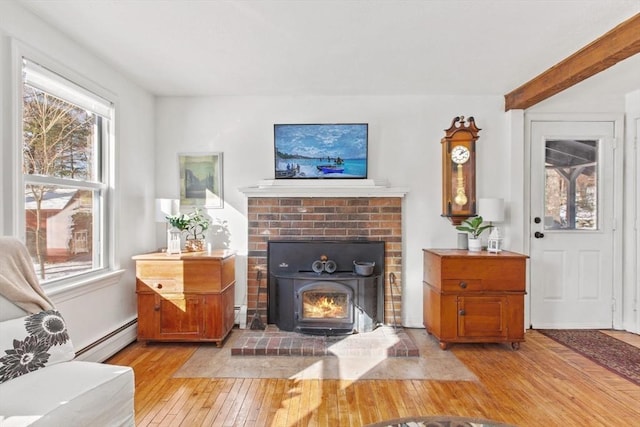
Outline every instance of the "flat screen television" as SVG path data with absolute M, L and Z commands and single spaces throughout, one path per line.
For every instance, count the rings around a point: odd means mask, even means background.
M 368 124 L 274 124 L 275 174 L 275 179 L 367 179 L 368 145 Z

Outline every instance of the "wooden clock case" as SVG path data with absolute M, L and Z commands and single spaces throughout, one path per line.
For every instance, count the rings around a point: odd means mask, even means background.
M 480 129 L 476 126 L 473 116 L 466 119 L 463 115 L 454 118 L 449 128 L 445 130 L 445 136 L 441 139 L 442 151 L 442 216 L 448 218 L 453 225 L 459 225 L 466 219 L 476 215 L 476 143 Z M 462 165 L 454 162 L 451 155 L 452 149 L 458 146 L 462 146 L 469 150 L 469 158 Z M 464 204 L 456 204 L 456 197 L 462 192 L 465 200 Z

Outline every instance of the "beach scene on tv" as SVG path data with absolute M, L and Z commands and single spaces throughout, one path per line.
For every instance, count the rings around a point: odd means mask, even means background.
M 367 152 L 368 124 L 275 124 L 274 129 L 275 153 L 275 178 L 283 179 L 336 178 L 367 178 Z

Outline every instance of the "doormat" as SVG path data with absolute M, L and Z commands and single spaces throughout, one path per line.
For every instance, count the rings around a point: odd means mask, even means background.
M 542 334 L 569 348 L 586 357 L 601 366 L 640 386 L 640 348 L 636 347 L 597 330 L 550 330 L 537 330 Z

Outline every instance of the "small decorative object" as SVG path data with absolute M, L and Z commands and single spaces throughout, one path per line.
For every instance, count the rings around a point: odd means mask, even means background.
M 177 254 L 181 254 L 181 230 L 173 226 L 167 230 L 167 248 L 166 252 L 168 255 Z
M 186 238 L 185 249 L 189 251 L 204 251 L 206 246 L 205 239 L 205 233 L 208 229 L 210 225 L 210 220 L 199 208 L 195 208 L 193 212 L 188 215 L 188 224 L 186 231 L 187 236 Z
M 180 198 L 180 202 L 182 206 L 204 206 L 208 208 L 223 208 L 222 157 L 222 153 L 218 152 L 217 153 L 193 154 L 179 154 Z
M 458 233 L 457 248 L 463 250 L 467 250 L 468 248 L 468 238 L 467 233 Z
M 475 216 L 477 217 L 470 218 L 463 221 L 461 225 L 456 226 L 457 230 L 469 233 L 468 240 L 468 247 L 469 251 L 481 251 L 482 246 L 480 236 L 483 231 L 491 227 L 490 225 L 483 225 L 483 220 L 482 216 Z
M 445 136 L 441 139 L 442 153 L 442 217 L 448 218 L 454 226 L 459 226 L 464 220 L 476 215 L 476 142 L 479 137 L 478 133 L 481 129 L 477 128 L 473 117 L 466 118 L 461 116 L 454 118 L 449 128 L 445 130 Z
M 502 240 L 499 229 L 496 227 L 491 230 L 489 237 L 487 251 L 490 252 L 497 253 L 502 251 Z

